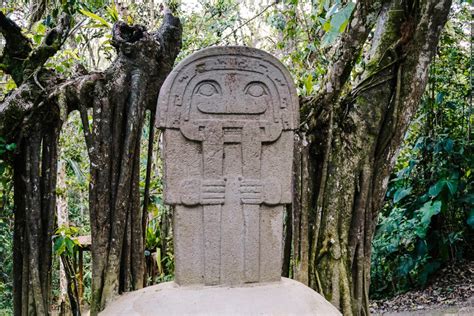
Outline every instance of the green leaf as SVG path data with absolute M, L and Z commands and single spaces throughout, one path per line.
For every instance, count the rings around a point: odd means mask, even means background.
M 470 213 L 467 219 L 467 223 L 473 230 L 474 228 L 474 209 L 472 209 L 471 208 Z
M 405 197 L 409 195 L 411 193 L 412 189 L 412 187 L 408 187 L 410 188 L 401 188 L 396 191 L 394 195 L 393 202 L 396 203 L 397 203 Z
M 311 74 L 310 74 L 305 78 L 304 83 L 304 84 L 306 91 L 306 92 L 308 95 L 311 94 L 311 93 L 313 89 L 313 78 Z
M 449 153 L 452 151 L 454 143 L 452 139 L 447 139 L 444 146 L 445 150 Z
M 442 205 L 441 201 L 435 201 L 434 203 L 430 201 L 430 202 L 425 203 L 422 208 L 421 208 L 417 211 L 420 212 L 422 216 L 421 219 L 421 223 L 427 227 L 430 223 L 433 216 L 438 214 L 441 210 L 441 205 Z
M 349 20 L 348 18 L 347 20 L 343 22 L 339 28 L 338 32 L 340 33 L 344 32 L 344 31 L 348 24 Z
M 454 195 L 456 193 L 458 185 L 458 180 L 456 179 L 450 179 L 446 181 L 446 184 L 451 194 Z
M 441 104 L 443 101 L 444 97 L 444 93 L 442 92 L 438 92 L 436 96 L 436 102 L 437 104 Z
M 10 143 L 12 144 L 8 144 L 4 147 L 9 151 L 12 151 L 16 149 L 16 144 L 14 143 Z
M 334 32 L 327 32 L 323 37 L 321 42 L 321 46 L 324 47 L 326 47 L 333 43 L 337 38 L 339 34 L 340 33 Z
M 45 36 L 36 34 L 33 37 L 33 42 L 34 40 L 35 44 L 39 45 L 41 43 L 42 39 Z
M 106 8 L 106 10 L 109 14 L 113 22 L 117 22 L 119 20 L 118 11 L 116 6 L 115 1 L 112 1 L 112 4 Z
M 405 256 L 401 259 L 403 260 L 401 264 L 398 269 L 400 274 L 400 275 L 405 276 L 409 274 L 409 273 L 413 268 L 415 264 L 415 262 L 411 256 Z
M 75 245 L 72 239 L 68 237 L 69 238 L 65 238 L 65 244 L 67 249 L 68 255 L 72 256 L 74 253 L 74 247 Z
M 348 22 L 353 10 L 355 6 L 355 4 L 351 2 L 349 3 L 348 3 L 346 7 L 334 14 L 332 18 L 331 19 L 331 31 L 339 32 L 339 33 L 343 32 Z
M 62 254 L 66 248 L 65 241 L 64 243 L 64 238 L 63 236 L 59 236 L 55 238 L 53 249 L 54 251 L 58 256 Z
M 109 28 L 111 27 L 109 23 L 103 18 L 89 11 L 82 9 L 78 10 L 84 15 L 85 15 L 90 18 L 98 22 L 103 26 Z
M 323 29 L 325 32 L 329 32 L 329 31 L 331 28 L 331 21 L 327 20 L 329 21 L 326 21 L 323 25 Z
M 435 197 L 439 195 L 439 194 L 443 189 L 445 185 L 445 180 L 439 180 L 437 183 L 430 187 L 428 192 L 431 197 Z

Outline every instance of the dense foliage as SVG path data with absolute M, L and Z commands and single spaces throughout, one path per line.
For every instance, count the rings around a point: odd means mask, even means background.
M 425 285 L 430 275 L 446 264 L 465 259 L 473 260 L 474 221 L 473 154 L 471 87 L 470 77 L 472 73 L 469 30 L 467 27 L 470 16 L 468 6 L 455 8 L 442 36 L 436 58 L 431 67 L 429 85 L 422 101 L 422 105 L 407 134 L 388 188 L 386 205 L 380 216 L 379 223 L 373 243 L 371 286 L 372 293 L 377 296 L 402 291 L 417 286 Z

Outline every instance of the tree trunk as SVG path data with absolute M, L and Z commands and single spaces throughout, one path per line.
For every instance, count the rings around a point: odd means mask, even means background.
M 69 225 L 69 219 L 66 190 L 67 190 L 66 181 L 66 162 L 63 161 L 59 167 L 57 179 L 57 188 L 56 192 L 57 196 L 57 226 L 60 227 Z M 60 304 L 61 315 L 68 315 L 70 311 L 70 306 L 68 298 L 68 282 L 67 278 L 64 264 L 62 259 L 60 257 L 59 262 L 59 296 L 58 300 Z
M 112 42 L 116 49 L 118 57 L 104 73 L 82 74 L 84 70 L 77 69 L 76 77 L 69 79 L 63 78 L 52 70 L 42 68 L 45 62 L 60 49 L 69 31 L 70 19 L 66 16 L 62 17 L 57 27 L 46 34 L 44 42 L 35 49 L 16 24 L 0 12 L 0 30 L 5 37 L 6 43 L 1 60 L 1 67 L 6 73 L 11 74 L 18 87 L 0 105 L 0 133 L 9 142 L 17 142 L 18 150 L 12 160 L 14 169 L 15 211 L 14 256 L 15 260 L 14 281 L 14 309 L 16 315 L 31 314 L 45 315 L 49 313 L 50 298 L 51 240 L 54 227 L 58 133 L 69 112 L 76 109 L 80 111 L 91 164 L 90 168 L 91 176 L 89 195 L 92 242 L 92 313 L 96 314 L 120 292 L 141 288 L 143 284 L 144 264 L 143 214 L 140 206 L 139 183 L 139 161 L 141 131 L 146 110 L 154 111 L 159 90 L 163 81 L 170 71 L 181 46 L 181 24 L 169 11 L 165 13 L 163 24 L 158 31 L 149 34 L 142 25 L 130 26 L 120 22 L 114 25 Z M 89 124 L 89 108 L 92 108 L 92 125 Z
M 101 310 L 121 292 L 142 288 L 145 272 L 143 211 L 140 207 L 139 180 L 140 146 L 141 133 L 146 109 L 154 111 L 160 86 L 171 69 L 180 47 L 181 27 L 178 19 L 167 13 L 162 27 L 155 33 L 149 33 L 141 26 L 129 26 L 123 23 L 117 23 L 113 29 L 113 43 L 117 50 L 118 56 L 110 68 L 92 85 L 87 88 L 94 98 L 83 97 L 78 100 L 91 164 L 90 169 L 91 174 L 89 202 L 91 221 L 93 270 L 92 275 L 92 314 Z M 87 106 L 92 104 L 92 125 L 89 127 Z
M 412 117 L 416 110 L 427 81 L 428 66 L 434 54 L 440 33 L 447 19 L 451 2 L 447 0 L 403 1 L 395 0 L 380 5 L 375 1 L 358 1 L 348 28 L 341 39 L 322 89 L 316 97 L 303 101 L 303 125 L 308 126 L 303 135 L 308 141 L 307 157 L 302 157 L 299 179 L 302 204 L 294 212 L 294 218 L 307 216 L 309 207 L 315 211 L 312 223 L 308 282 L 346 315 L 369 315 L 368 301 L 371 243 L 379 209 L 382 205 L 389 177 L 402 139 Z M 355 61 L 361 55 L 363 46 L 375 22 L 375 28 L 370 47 L 364 54 L 366 68 L 360 77 L 351 81 L 350 76 Z M 304 190 L 305 182 L 312 190 Z
M 13 278 L 14 296 L 13 304 L 15 315 L 49 315 L 51 289 L 52 236 L 54 231 L 54 221 L 56 202 L 55 193 L 56 185 L 58 138 L 64 117 L 61 106 L 48 100 L 44 85 L 57 83 L 57 77 L 50 71 L 42 69 L 42 65 L 59 49 L 60 45 L 68 33 L 70 19 L 66 16 L 61 17 L 58 25 L 47 34 L 43 42 L 34 49 L 29 39 L 24 36 L 17 25 L 0 12 L 0 31 L 5 38 L 6 42 L 0 61 L 3 72 L 10 74 L 18 87 L 7 96 L 0 106 L 0 134 L 9 142 L 15 142 L 18 147 L 11 157 L 3 157 L 12 164 L 14 173 L 14 213 L 15 219 L 13 252 L 14 262 Z
M 20 144 L 14 163 L 14 177 L 15 186 L 14 190 L 15 208 L 14 255 L 14 302 L 15 314 L 19 315 L 28 314 L 36 314 L 45 315 L 49 313 L 51 286 L 52 240 L 52 235 L 54 231 L 55 201 L 54 191 L 56 178 L 57 156 L 57 144 L 60 125 L 55 125 L 52 121 L 52 130 L 44 131 L 37 122 L 30 130 L 31 134 L 25 135 Z

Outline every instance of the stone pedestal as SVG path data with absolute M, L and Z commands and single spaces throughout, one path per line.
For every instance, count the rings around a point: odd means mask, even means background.
M 281 282 L 261 283 L 249 284 L 237 287 L 219 286 L 179 286 L 173 282 L 167 282 L 123 295 L 101 313 L 101 316 L 114 316 L 125 315 L 130 316 L 161 315 L 165 316 L 178 315 L 296 315 L 317 315 L 324 316 L 341 315 L 337 309 L 316 292 L 299 282 L 290 279 L 282 278 Z

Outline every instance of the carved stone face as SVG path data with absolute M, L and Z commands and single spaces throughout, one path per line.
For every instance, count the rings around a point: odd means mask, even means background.
M 297 128 L 298 114 L 297 100 L 291 77 L 278 61 L 263 52 L 243 47 L 228 47 L 218 52 L 217 48 L 208 49 L 199 55 L 195 55 L 184 60 L 175 68 L 166 81 L 166 85 L 161 88 L 158 118 L 158 126 L 164 128 L 180 128 L 185 124 L 199 121 L 203 123 L 208 120 L 219 121 L 231 121 L 237 125 L 250 121 L 257 121 L 263 124 L 279 125 L 282 130 L 289 130 Z
M 191 81 L 187 89 L 191 91 L 192 97 L 190 98 L 192 111 L 196 110 L 202 113 L 209 114 L 217 114 L 212 116 L 217 119 L 222 115 L 230 115 L 234 114 L 257 115 L 265 113 L 270 108 L 271 111 L 272 94 L 271 94 L 268 81 L 263 78 L 257 78 L 246 72 L 240 71 L 220 71 L 212 74 L 212 77 L 208 74 L 198 76 Z

